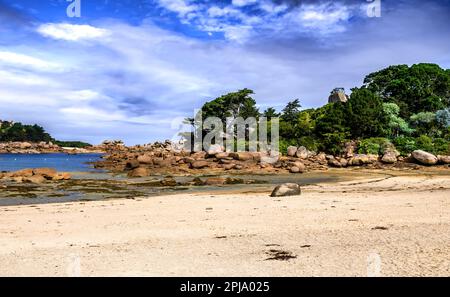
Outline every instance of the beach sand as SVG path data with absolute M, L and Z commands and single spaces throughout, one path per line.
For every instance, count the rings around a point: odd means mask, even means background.
M 127 200 L 118 200 L 25 206 L 0 207 L 0 276 L 368 276 L 450 276 L 450 175 L 409 174 L 402 176 L 369 178 L 337 183 L 305 186 L 302 195 L 297 197 L 271 198 L 268 193 L 184 194 Z

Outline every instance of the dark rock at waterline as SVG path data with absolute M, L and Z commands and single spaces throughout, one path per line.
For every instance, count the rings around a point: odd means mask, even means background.
M 132 170 L 137 168 L 141 165 L 140 164 L 138 160 L 130 160 L 126 162 L 125 168 L 129 170 Z
M 286 184 L 279 185 L 274 189 L 271 195 L 271 197 L 277 197 L 290 196 L 294 196 L 301 195 L 301 189 L 299 185 L 294 183 L 284 183 Z

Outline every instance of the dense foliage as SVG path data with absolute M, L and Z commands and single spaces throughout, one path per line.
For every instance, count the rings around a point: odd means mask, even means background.
M 55 141 L 54 143 L 59 146 L 62 147 L 79 148 L 84 148 L 92 146 L 91 144 L 85 142 L 77 141 Z
M 76 141 L 58 141 L 52 138 L 49 133 L 46 132 L 42 126 L 36 125 L 25 125 L 21 123 L 17 122 L 12 122 L 0 121 L 0 142 L 52 142 L 60 146 L 65 147 L 72 147 L 81 148 L 91 146 L 90 144 L 82 142 Z
M 445 70 L 434 64 L 418 64 L 410 67 L 406 65 L 392 66 L 366 76 L 363 86 L 353 89 L 347 102 L 330 103 L 316 109 L 301 110 L 300 99 L 293 100 L 279 113 L 273 108 L 266 109 L 261 115 L 269 118 L 280 117 L 280 148 L 284 152 L 289 145 L 304 146 L 311 150 L 320 151 L 336 154 L 342 153 L 345 143 L 351 140 L 359 141 L 358 153 L 382 153 L 388 146 L 395 146 L 400 153 L 405 155 L 416 149 L 422 149 L 437 154 L 450 154 L 450 70 Z M 217 116 L 221 119 L 233 115 L 258 117 L 260 115 L 255 102 L 251 97 L 253 91 L 246 89 L 217 98 L 201 108 L 204 116 Z
M 52 141 L 52 137 L 47 133 L 45 131 L 43 127 L 36 125 L 24 125 L 21 123 L 6 122 L 2 122 L 0 129 L 0 141 L 4 142 L 11 141 L 23 141 L 38 142 L 43 141 L 47 142 Z

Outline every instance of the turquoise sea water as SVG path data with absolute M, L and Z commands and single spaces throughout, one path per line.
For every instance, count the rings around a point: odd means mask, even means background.
M 100 154 L 86 154 L 72 155 L 57 153 L 53 154 L 32 154 L 28 155 L 22 154 L 0 154 L 0 171 L 14 171 L 29 168 L 40 168 L 45 167 L 54 168 L 58 171 L 65 172 L 90 172 L 97 171 L 91 167 L 93 166 L 85 163 L 90 162 L 98 161 L 102 155 Z

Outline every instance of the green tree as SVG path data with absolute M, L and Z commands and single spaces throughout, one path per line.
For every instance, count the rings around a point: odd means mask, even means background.
M 448 108 L 446 109 L 440 110 L 436 112 L 436 119 L 438 123 L 441 127 L 446 128 L 450 127 L 450 108 Z
M 281 119 L 286 122 L 293 123 L 297 121 L 298 116 L 300 112 L 301 105 L 299 99 L 295 99 L 287 104 L 287 106 L 282 110 Z
M 403 119 L 399 116 L 400 110 L 397 104 L 393 103 L 383 103 L 383 110 L 387 120 L 387 129 L 386 134 L 391 137 L 398 137 L 402 133 L 407 134 L 411 134 L 414 130 L 410 128 L 408 123 Z
M 386 120 L 381 99 L 371 91 L 365 87 L 359 89 L 357 88 L 353 89 L 349 100 L 347 103 L 347 109 L 348 125 L 350 128 L 352 136 L 356 138 L 366 138 L 382 136 L 383 132 L 383 127 L 385 127 Z
M 402 65 L 392 66 L 377 72 L 367 75 L 364 81 L 364 85 L 369 89 L 381 97 L 384 102 L 392 102 L 397 104 L 400 108 L 400 115 L 404 118 L 409 118 L 412 114 L 422 112 L 435 112 L 448 106 L 450 102 L 450 71 L 442 69 L 438 65 L 421 63 L 412 66 Z
M 205 119 L 208 117 L 218 117 L 225 123 L 227 117 L 231 117 L 235 118 L 240 117 L 246 118 L 251 117 L 259 117 L 259 112 L 256 106 L 256 101 L 250 96 L 254 94 L 253 90 L 248 89 L 244 89 L 236 92 L 229 93 L 204 104 L 202 108 L 201 108 L 203 119 Z
M 338 154 L 342 152 L 344 143 L 350 135 L 350 130 L 347 125 L 346 118 L 347 113 L 345 104 L 339 102 L 328 104 L 316 110 L 314 114 L 315 126 L 315 130 L 314 132 L 316 136 L 320 141 L 319 149 L 334 154 Z
M 422 134 L 432 136 L 438 135 L 439 131 L 438 124 L 436 120 L 436 114 L 432 112 L 422 112 L 415 114 L 410 117 L 410 122 L 413 127 L 417 130 L 417 134 L 422 135 Z
M 280 114 L 276 112 L 276 110 L 272 107 L 270 107 L 266 109 L 263 113 L 263 117 L 266 117 L 269 121 L 273 118 L 279 117 L 280 115 Z

